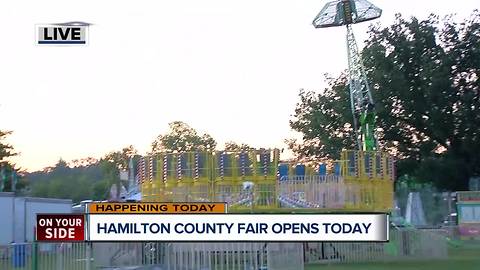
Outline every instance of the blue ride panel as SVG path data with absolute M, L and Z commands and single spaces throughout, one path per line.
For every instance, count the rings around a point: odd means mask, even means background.
M 150 162 L 154 163 L 150 166 L 152 166 L 152 179 L 157 179 L 158 172 L 157 167 L 157 157 L 155 156 L 153 156 L 151 157 L 152 161 Z
M 166 173 L 167 179 L 174 178 L 176 175 L 176 170 L 172 163 L 173 159 L 173 155 L 171 154 L 167 154 L 166 157 Z
M 301 164 L 297 164 L 299 165 L 296 165 L 295 170 L 295 174 L 296 176 L 300 176 L 304 177 L 306 172 L 306 168 L 305 165 Z
M 192 171 L 187 161 L 188 161 L 188 154 L 186 153 L 181 153 L 178 158 L 180 158 L 180 169 L 182 177 L 185 177 L 192 178 Z
M 339 176 L 341 175 L 341 167 L 340 163 L 335 163 L 334 168 L 334 175 Z
M 198 153 L 195 153 L 195 159 L 197 160 L 198 166 L 198 176 L 202 178 L 204 177 L 208 177 L 208 168 L 206 168 L 206 165 L 205 156 L 200 153 L 196 152 Z
M 323 176 L 327 174 L 327 168 L 326 164 L 320 164 L 319 169 L 319 175 Z
M 287 164 L 281 163 L 283 164 L 279 164 L 279 176 L 280 180 L 284 180 L 288 179 L 289 167 L 289 165 Z

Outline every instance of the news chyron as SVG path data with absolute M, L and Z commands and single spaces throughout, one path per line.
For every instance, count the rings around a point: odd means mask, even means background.
M 367 213 L 331 214 L 327 213 L 277 214 L 229 213 L 227 204 L 222 202 L 194 203 L 172 203 L 148 202 L 140 203 L 98 202 L 87 204 L 84 214 L 37 214 L 36 241 L 82 241 L 105 242 L 140 241 L 150 242 L 155 241 L 180 242 L 284 242 L 316 242 L 320 241 L 333 242 L 343 241 L 356 242 L 384 242 L 389 240 L 389 224 L 388 215 L 383 213 Z
M 40 24 L 36 25 L 36 44 L 41 46 L 50 45 L 58 46 L 87 45 L 88 43 L 88 31 L 89 23 L 81 22 L 66 22 L 68 23 L 44 24 Z

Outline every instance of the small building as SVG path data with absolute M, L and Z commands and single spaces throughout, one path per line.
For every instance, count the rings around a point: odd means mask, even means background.
M 33 242 L 35 238 L 34 231 L 36 223 L 36 214 L 43 213 L 72 213 L 72 200 L 68 199 L 39 198 L 33 197 L 17 197 L 13 192 L 0 192 L 0 213 L 2 213 L 2 218 L 0 218 L 0 245 L 15 243 Z
M 480 239 L 480 191 L 465 191 L 463 192 L 457 192 L 457 214 L 459 230 L 460 234 L 462 238 L 471 239 Z

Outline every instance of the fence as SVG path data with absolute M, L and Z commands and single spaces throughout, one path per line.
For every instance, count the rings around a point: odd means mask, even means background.
M 56 269 L 81 270 L 88 269 L 91 257 L 89 252 L 87 243 L 43 243 L 39 244 L 26 243 L 22 244 L 14 244 L 7 246 L 0 246 L 0 269 L 5 270 L 15 269 L 16 270 L 29 269 L 27 270 L 35 269 L 44 270 Z
M 427 230 L 422 230 L 403 229 L 399 230 L 390 230 L 390 242 L 386 243 L 336 243 L 332 242 L 310 243 L 305 244 L 305 263 L 333 263 L 356 262 L 381 261 L 434 259 L 444 259 L 448 257 L 447 245 L 447 241 L 445 237 L 433 231 Z
M 99 251 L 103 248 L 97 244 L 94 245 L 95 255 L 95 264 L 99 267 L 105 267 L 105 257 L 110 264 L 110 267 L 148 265 L 155 265 L 167 270 L 202 270 L 206 269 L 219 270 L 228 270 L 232 269 L 247 270 L 269 269 L 276 270 L 303 270 L 303 248 L 301 244 L 263 243 L 249 243 L 102 243 L 103 247 L 116 247 L 114 256 L 109 259 L 107 253 Z
M 286 244 L 278 243 L 157 243 L 121 243 L 83 243 L 33 244 L 29 243 L 5 246 L 0 247 L 0 270 L 77 270 L 108 269 L 121 267 L 156 266 L 166 270 L 202 270 L 206 269 L 219 270 L 228 270 L 232 269 L 247 270 L 269 269 L 274 270 L 303 270 L 303 252 L 301 244 L 290 243 Z
M 429 230 L 393 229 L 390 233 L 390 242 L 386 243 L 323 242 L 307 243 L 194 243 L 136 243 L 130 242 L 108 243 L 85 243 L 27 244 L 0 246 L 0 269 L 5 270 L 78 270 L 103 269 L 134 266 L 157 266 L 163 270 L 228 270 L 232 269 L 245 270 L 257 270 L 261 269 L 276 270 L 290 270 L 297 269 L 302 270 L 305 264 L 337 263 L 379 261 L 442 259 L 447 258 L 447 239 L 438 232 Z

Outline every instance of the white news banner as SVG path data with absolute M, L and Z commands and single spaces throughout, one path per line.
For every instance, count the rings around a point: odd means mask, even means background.
M 277 242 L 284 241 L 388 241 L 388 216 L 384 214 L 184 214 L 180 215 L 176 214 L 92 214 L 88 216 L 88 225 L 87 236 L 89 241 L 273 241 Z

